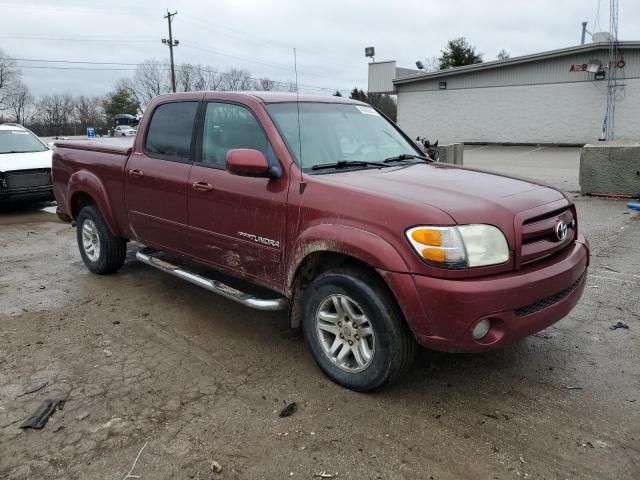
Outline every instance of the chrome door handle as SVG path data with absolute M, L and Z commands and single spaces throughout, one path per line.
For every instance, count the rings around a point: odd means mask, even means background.
M 140 170 L 136 169 L 130 169 L 128 172 L 129 175 L 133 177 L 136 177 L 141 178 L 144 176 L 144 172 Z
M 214 186 L 209 183 L 205 182 L 195 182 L 192 184 L 192 188 L 197 191 L 206 192 L 212 191 Z

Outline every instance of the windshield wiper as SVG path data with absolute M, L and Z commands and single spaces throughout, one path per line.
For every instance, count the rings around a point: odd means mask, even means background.
M 388 166 L 383 163 L 379 162 L 358 161 L 354 160 L 342 160 L 334 163 L 320 164 L 313 165 L 310 169 L 315 170 L 334 168 L 342 168 L 354 166 L 374 166 L 379 168 Z
M 389 163 L 407 160 L 418 159 L 430 162 L 435 162 L 432 158 L 426 156 L 411 154 L 401 154 L 396 156 L 385 159 L 382 163 Z

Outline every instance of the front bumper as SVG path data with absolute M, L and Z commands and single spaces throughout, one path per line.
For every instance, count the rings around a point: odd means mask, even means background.
M 560 320 L 570 312 L 580 299 L 585 287 L 589 260 L 589 247 L 584 237 L 580 236 L 571 246 L 560 253 L 530 265 L 523 266 L 521 270 L 487 277 L 454 280 L 388 272 L 381 272 L 395 296 L 418 342 L 424 346 L 437 350 L 453 352 L 471 352 L 495 349 L 537 332 Z M 476 324 L 484 319 L 491 319 L 491 328 L 488 334 L 480 340 L 473 339 L 472 331 Z
M 52 185 L 45 185 L 47 186 L 32 187 L 13 189 L 0 189 L 0 200 L 29 200 L 42 199 L 53 200 L 54 198 Z

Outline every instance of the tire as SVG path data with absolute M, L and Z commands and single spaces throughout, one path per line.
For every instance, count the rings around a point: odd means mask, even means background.
M 96 274 L 109 274 L 114 273 L 122 267 L 126 256 L 126 243 L 124 239 L 112 235 L 98 209 L 94 204 L 82 208 L 77 218 L 77 241 L 82 259 L 87 269 Z
M 333 381 L 351 390 L 362 392 L 377 390 L 396 380 L 412 365 L 416 349 L 416 343 L 398 307 L 383 283 L 372 273 L 357 269 L 340 269 L 321 274 L 308 287 L 304 293 L 302 327 L 306 344 L 320 369 Z M 342 346 L 334 352 L 335 342 L 342 342 Z M 341 360 L 344 348 L 350 349 Z

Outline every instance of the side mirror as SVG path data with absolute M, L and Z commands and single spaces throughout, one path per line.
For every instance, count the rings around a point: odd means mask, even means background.
M 251 149 L 233 149 L 228 151 L 226 158 L 226 169 L 231 173 L 236 175 L 254 177 L 272 177 L 276 176 L 267 159 L 263 153 L 257 150 Z

